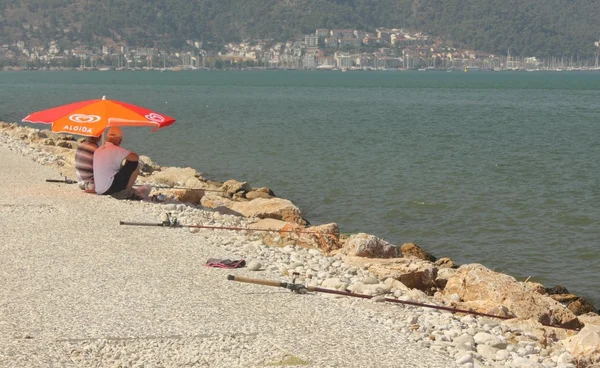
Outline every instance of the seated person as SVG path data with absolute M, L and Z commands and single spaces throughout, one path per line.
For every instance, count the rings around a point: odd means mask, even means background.
M 118 127 L 112 127 L 108 130 L 106 143 L 98 148 L 95 152 L 93 158 L 93 169 L 96 193 L 101 195 L 114 194 L 125 191 L 132 195 L 119 198 L 141 199 L 140 195 L 132 188 L 139 173 L 139 156 L 135 153 L 129 151 L 124 148 L 120 147 L 123 137 L 123 131 Z
M 94 153 L 98 146 L 99 137 L 87 137 L 79 146 L 75 154 L 75 165 L 77 181 L 80 189 L 84 190 L 87 192 L 94 193 L 93 157 Z

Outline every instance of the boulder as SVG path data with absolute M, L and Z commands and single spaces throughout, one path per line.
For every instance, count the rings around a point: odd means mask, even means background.
M 407 287 L 421 290 L 430 294 L 436 287 L 435 282 L 437 277 L 438 269 L 430 262 L 414 258 L 390 258 L 386 259 L 380 258 L 367 258 L 355 256 L 347 256 L 343 258 L 345 263 L 354 266 L 367 268 L 367 270 L 373 273 L 380 279 L 386 279 L 391 278 L 399 281 Z
M 435 265 L 439 268 L 451 268 L 453 269 L 458 268 L 458 265 L 451 259 L 447 257 L 443 257 L 435 261 Z
M 574 294 L 551 294 L 550 297 L 555 300 L 559 302 L 570 310 L 576 315 L 580 315 L 585 314 L 591 312 L 596 313 L 597 311 L 595 307 L 591 303 L 585 299 Z M 562 289 L 559 290 L 562 291 Z
M 546 288 L 540 283 L 528 281 L 526 281 L 521 284 L 526 288 L 526 289 L 539 294 L 545 295 L 546 293 Z
M 57 135 L 59 140 L 70 141 L 75 141 L 75 139 L 73 135 L 69 134 L 64 134 L 62 133 Z
M 245 196 L 246 199 L 250 200 L 258 198 L 264 198 L 269 199 L 267 198 L 272 198 L 273 196 L 266 192 L 254 190 L 253 190 L 246 193 Z
M 281 237 L 285 239 L 293 240 L 296 245 L 306 248 L 315 248 L 327 253 L 340 248 L 339 237 L 339 228 L 336 223 L 332 223 L 323 225 L 308 227 L 304 227 L 294 223 L 288 223 L 280 229 Z
M 268 218 L 266 219 L 258 219 L 257 221 L 250 223 L 249 227 L 259 229 L 265 229 L 263 230 L 272 229 L 278 231 L 290 223 L 280 220 L 272 219 Z
M 251 201 L 242 202 L 234 201 L 230 199 L 211 193 L 202 197 L 201 203 L 203 206 L 211 208 L 226 207 L 246 217 L 267 218 L 276 219 L 301 225 L 306 225 L 306 221 L 302 217 L 300 210 L 290 201 L 285 199 L 277 198 L 263 199 L 265 198 L 257 198 Z
M 28 134 L 28 140 L 33 143 L 39 141 L 40 139 L 44 139 L 47 138 L 45 134 L 41 134 L 44 136 L 40 136 L 40 132 L 34 130 Z
M 245 193 L 251 191 L 252 189 L 248 183 L 246 182 L 240 182 L 236 180 L 232 179 L 227 181 L 222 185 L 220 189 L 225 193 L 231 198 L 232 198 L 234 194 L 241 192 Z
M 447 283 L 448 279 L 452 276 L 457 272 L 455 268 L 439 268 L 437 274 L 437 276 L 435 280 L 435 285 L 440 289 L 444 289 Z
M 596 325 L 600 326 L 600 316 L 596 313 L 591 312 L 581 315 L 579 315 L 578 318 L 580 322 L 587 326 L 588 325 Z
M 270 188 L 266 187 L 259 187 L 261 188 L 257 188 L 253 189 L 253 191 L 266 193 L 270 196 L 272 197 L 276 197 L 276 196 L 272 190 Z
M 543 324 L 552 325 L 559 325 L 574 320 L 575 316 L 571 311 L 556 301 L 549 297 L 527 289 L 513 277 L 492 271 L 479 264 L 467 264 L 458 268 L 456 273 L 448 279 L 444 292 L 445 295 L 458 294 L 461 300 L 468 302 L 482 302 L 486 305 L 503 305 L 518 317 L 525 319 L 533 318 Z
M 51 130 L 47 129 L 42 129 L 44 130 L 40 130 L 38 134 L 39 138 L 48 138 L 56 140 L 58 139 L 58 134 L 52 132 Z
M 184 168 L 172 167 L 166 167 L 168 168 L 163 168 L 159 171 L 154 171 L 147 179 L 158 184 L 169 186 L 184 186 L 188 182 L 190 178 L 195 179 L 200 179 L 201 175 L 195 169 L 188 167 Z M 192 180 L 191 182 L 196 182 Z
M 577 335 L 563 339 L 563 344 L 568 352 L 570 353 L 577 362 L 577 366 L 585 367 L 596 363 L 600 363 L 600 326 L 590 325 L 586 325 Z
M 577 295 L 571 294 L 550 294 L 549 296 L 553 299 L 559 302 L 565 306 L 567 306 L 579 298 Z
M 597 313 L 597 310 L 590 302 L 583 298 L 579 297 L 574 301 L 570 303 L 567 307 L 570 310 L 576 315 L 578 316 L 584 314 L 592 312 L 593 313 Z
M 404 243 L 401 247 L 401 253 L 404 258 L 408 256 L 413 257 L 432 262 L 436 262 L 436 258 L 430 253 L 424 250 L 417 245 L 413 243 Z
M 61 147 L 69 149 L 74 149 L 78 148 L 77 143 L 70 141 L 63 140 L 59 140 L 56 144 L 57 147 Z
M 549 295 L 558 294 L 569 294 L 569 293 L 566 287 L 559 285 L 555 285 L 555 286 L 551 288 L 547 288 L 547 290 L 546 290 Z
M 353 234 L 345 243 L 341 251 L 342 254 L 352 256 L 375 258 L 395 258 L 401 255 L 399 247 L 389 243 L 388 242 L 373 235 L 362 233 Z
M 170 193 L 175 199 L 183 203 L 188 203 L 196 205 L 201 203 L 201 200 L 204 194 L 204 191 L 198 190 L 176 189 L 170 189 L 168 190 L 164 190 L 164 192 Z
M 147 175 L 151 174 L 155 171 L 159 171 L 161 166 L 157 164 L 150 159 L 150 157 L 144 155 L 140 155 L 139 158 L 140 170 L 142 174 L 147 174 Z
M 385 279 L 384 284 L 389 285 L 391 289 L 398 290 L 405 292 L 411 289 L 407 287 L 407 286 L 398 280 L 395 279 L 390 277 Z

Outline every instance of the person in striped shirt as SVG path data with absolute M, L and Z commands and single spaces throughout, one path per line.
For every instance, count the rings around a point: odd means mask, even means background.
M 75 155 L 75 167 L 79 188 L 86 191 L 95 193 L 93 169 L 93 157 L 94 153 L 98 147 L 98 143 L 101 137 L 87 137 L 87 139 L 80 144 Z

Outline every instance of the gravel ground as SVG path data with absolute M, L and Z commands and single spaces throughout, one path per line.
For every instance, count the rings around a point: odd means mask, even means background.
M 257 239 L 238 232 L 204 230 L 196 234 L 184 229 L 120 226 L 118 221 L 158 222 L 156 204 L 123 201 L 83 193 L 74 185 L 45 183 L 45 179 L 59 177 L 55 171 L 13 151 L 0 138 L 0 185 L 3 194 L 0 200 L 1 230 L 0 287 L 0 367 L 254 367 L 277 366 L 338 367 L 455 367 L 455 360 L 409 339 L 411 335 L 384 325 L 376 316 L 381 308 L 396 308 L 366 300 L 318 295 L 296 295 L 286 290 L 226 281 L 227 274 L 273 279 L 273 273 L 208 268 L 203 266 L 208 258 L 235 258 L 231 244 L 244 245 Z M 401 313 L 416 313 L 417 309 L 399 306 Z

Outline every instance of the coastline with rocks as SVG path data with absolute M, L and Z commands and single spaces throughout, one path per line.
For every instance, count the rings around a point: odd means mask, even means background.
M 138 296 L 132 288 L 104 290 L 101 280 L 83 278 L 92 289 L 106 294 L 108 302 L 118 300 L 130 308 L 125 314 L 104 305 L 107 326 L 70 316 L 79 328 L 68 331 L 42 328 L 47 314 L 31 308 L 29 317 L 1 320 L 6 328 L 0 362 L 9 366 L 21 366 L 11 361 L 36 362 L 28 355 L 38 338 L 36 331 L 54 345 L 52 359 L 60 366 L 182 366 L 258 366 L 283 365 L 326 366 L 375 366 L 550 367 L 588 367 L 600 362 L 600 319 L 594 306 L 563 288 L 522 281 L 477 264 L 456 265 L 450 258 L 437 258 L 413 243 L 395 245 L 369 234 L 340 234 L 336 222 L 312 227 L 292 201 L 278 197 L 268 188 L 256 188 L 234 179 L 223 182 L 210 181 L 192 168 L 161 167 L 147 157 L 141 157 L 142 172 L 137 182 L 154 187 L 151 194 L 165 199 L 162 203 L 118 201 L 112 198 L 85 194 L 74 186 L 29 181 L 27 191 L 5 182 L 9 194 L 0 206 L 8 218 L 23 216 L 58 221 L 73 215 L 55 203 L 37 206 L 40 201 L 52 201 L 52 191 L 60 192 L 75 208 L 84 207 L 83 219 L 98 206 L 104 208 L 106 218 L 133 221 L 161 222 L 167 212 L 187 229 L 146 229 L 108 224 L 89 224 L 83 229 L 113 228 L 123 237 L 110 239 L 121 249 L 126 248 L 132 238 L 144 237 L 139 244 L 151 242 L 154 247 L 167 246 L 157 239 L 181 238 L 184 244 L 205 243 L 196 255 L 193 246 L 185 249 L 186 258 L 174 254 L 169 264 L 160 264 L 160 254 L 150 262 L 154 267 L 139 273 L 136 268 L 127 269 L 126 277 L 116 277 L 108 286 L 155 281 L 153 288 L 163 295 L 169 289 L 148 275 L 159 269 L 161 274 L 198 271 L 208 277 L 225 279 L 226 271 L 200 267 L 199 257 L 209 252 L 216 257 L 246 259 L 249 266 L 229 273 L 289 282 L 296 272 L 299 282 L 312 286 L 372 296 L 370 300 L 321 295 L 301 296 L 269 288 L 219 281 L 215 287 L 194 284 L 193 272 L 185 282 L 199 287 L 202 295 L 234 293 L 242 299 L 253 293 L 252 323 L 229 314 L 222 317 L 244 332 L 236 334 L 214 315 L 211 335 L 176 327 L 193 314 L 194 290 L 188 285 L 185 298 L 168 298 L 168 306 L 182 304 L 179 316 L 156 302 L 162 316 L 149 325 L 127 315 L 136 309 L 126 298 Z M 0 122 L 0 147 L 33 161 L 29 163 L 59 177 L 74 178 L 74 153 L 78 143 L 76 137 Z M 53 231 L 48 228 L 28 229 L 13 220 L 2 238 L 21 237 L 35 263 L 4 257 L 3 268 L 21 276 L 40 273 L 31 265 L 46 267 L 43 250 L 39 255 L 30 239 Z M 86 305 L 98 299 L 78 290 L 76 278 L 69 278 L 75 310 L 94 321 L 94 307 L 86 311 Z M 477 312 L 511 319 L 500 319 L 412 306 L 376 302 L 388 298 Z M 40 284 L 20 296 L 24 304 L 44 293 L 54 300 L 58 289 L 45 290 Z M 93 272 L 96 260 L 88 256 L 86 262 L 62 265 L 71 272 Z M 4 300 L 11 300 L 10 292 L 17 292 L 20 281 L 6 271 Z M 277 327 L 262 329 L 260 324 L 280 323 L 279 330 L 294 319 L 294 336 L 281 337 Z M 95 247 L 77 241 L 77 236 L 68 245 L 45 241 L 55 248 Z M 202 308 L 215 314 L 224 310 L 221 298 L 214 303 L 206 303 Z M 278 231 L 232 231 L 204 228 L 200 226 L 247 228 Z M 15 302 L 10 302 L 6 316 L 26 315 Z M 325 343 L 338 346 L 320 357 L 315 349 Z M 144 247 L 127 250 L 129 257 L 143 258 Z M 273 335 L 286 342 L 275 349 L 269 349 Z M 150 333 L 135 329 L 143 325 L 166 330 Z M 21 249 L 13 243 L 4 245 L 17 258 Z M 363 344 L 354 355 L 348 355 L 347 349 Z M 376 349 L 378 358 L 360 356 Z M 415 358 L 404 363 L 397 361 L 404 355 Z M 50 267 L 44 279 L 58 271 Z M 309 326 L 299 322 L 303 318 L 314 322 Z M 193 316 L 202 325 L 206 316 Z M 17 172 L 25 179 L 32 172 Z M 155 316 L 145 309 L 140 315 Z M 333 310 L 315 310 L 319 305 Z M 123 217 L 131 212 L 138 216 L 130 218 Z M 395 352 L 398 341 L 404 348 Z M 104 253 L 98 260 L 111 259 Z M 18 173 L 6 173 L 5 180 Z M 13 202 L 13 190 L 20 202 Z M 67 357 L 70 363 L 58 364 Z M 102 264 L 110 270 L 110 261 Z M 302 307 L 292 309 L 293 302 Z

